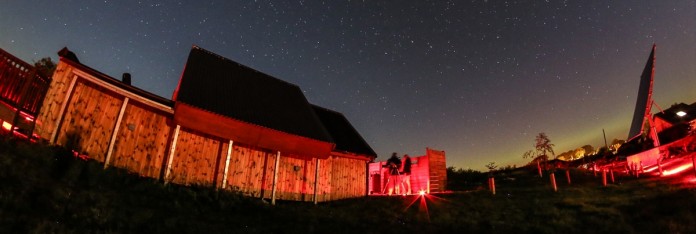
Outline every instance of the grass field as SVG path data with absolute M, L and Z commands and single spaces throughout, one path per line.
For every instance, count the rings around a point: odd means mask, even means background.
M 540 178 L 531 171 L 521 170 L 496 173 L 497 195 L 492 195 L 486 188 L 422 196 L 365 197 L 318 204 L 295 202 L 279 202 L 275 207 L 262 200 L 210 189 L 169 185 L 112 168 L 106 170 L 97 162 L 74 159 L 67 150 L 22 142 L 0 137 L 0 233 L 42 233 L 89 232 L 140 233 L 144 232 L 205 233 L 445 233 L 449 232 L 500 233 L 696 233 L 696 191 L 687 184 L 675 184 L 669 180 L 649 178 L 638 179 L 617 175 L 618 182 L 603 188 L 600 178 L 587 171 L 571 170 L 572 184 L 568 185 L 563 171 L 557 171 L 558 193 L 552 190 L 547 176 Z M 485 181 L 453 181 L 457 183 L 485 184 Z

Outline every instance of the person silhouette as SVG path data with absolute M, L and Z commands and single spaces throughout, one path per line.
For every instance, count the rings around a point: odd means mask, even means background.
M 405 154 L 403 157 L 403 161 L 401 170 L 400 175 L 401 173 L 401 186 L 403 186 L 405 191 L 404 191 L 406 195 L 410 195 L 412 191 L 411 190 L 411 184 L 410 180 L 411 170 L 411 166 L 412 164 L 409 155 Z
M 389 172 L 388 184 L 387 185 L 389 189 L 388 190 L 388 195 L 392 195 L 393 191 L 394 192 L 399 195 L 399 187 L 401 186 L 397 186 L 397 183 L 399 183 L 399 170 L 401 167 L 401 161 L 398 157 L 396 152 L 394 152 L 390 158 L 387 161 L 385 166 L 386 166 Z

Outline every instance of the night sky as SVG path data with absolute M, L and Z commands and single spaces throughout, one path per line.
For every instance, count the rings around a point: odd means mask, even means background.
M 626 139 L 637 96 L 639 79 L 653 43 L 657 43 L 654 100 L 664 109 L 677 102 L 693 103 L 696 99 L 696 1 L 463 1 L 299 1 L 290 3 L 283 1 L 11 1 L 0 2 L 0 48 L 30 62 L 49 56 L 57 61 L 56 52 L 65 46 L 75 52 L 82 63 L 119 79 L 123 71 L 133 74 L 133 85 L 171 99 L 192 45 L 196 45 L 275 77 L 298 85 L 311 103 L 342 112 L 379 155 L 378 160 L 385 160 L 391 153 L 423 155 L 428 147 L 446 151 L 448 166 L 481 170 L 489 161 L 501 165 L 523 165 L 522 153 L 533 148 L 535 135 L 545 131 L 559 153 L 587 144 L 599 147 L 604 145 L 602 128 L 608 140 Z

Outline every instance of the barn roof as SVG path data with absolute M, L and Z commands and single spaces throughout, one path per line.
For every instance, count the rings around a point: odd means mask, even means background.
M 184 103 L 203 110 L 236 120 L 287 133 L 320 141 L 332 143 L 333 141 L 329 134 L 312 109 L 299 87 L 293 84 L 278 79 L 198 47 L 194 46 L 191 50 L 182 76 L 178 87 L 174 94 L 174 100 L 178 103 Z
M 335 142 L 336 146 L 335 151 L 344 151 L 352 153 L 364 155 L 376 158 L 377 156 L 373 149 L 372 149 L 358 132 L 350 123 L 344 115 L 338 112 L 314 105 L 312 105 L 314 111 L 324 125 Z

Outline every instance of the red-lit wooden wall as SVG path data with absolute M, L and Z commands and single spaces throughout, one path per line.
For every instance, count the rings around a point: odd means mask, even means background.
M 36 72 L 33 66 L 0 49 L 0 123 L 2 127 L 1 131 L 12 131 L 20 134 L 23 136 L 28 136 L 34 125 L 35 116 L 38 112 L 45 93 L 48 88 L 50 78 L 43 76 Z
M 445 192 L 446 178 L 445 152 L 426 148 L 426 155 L 421 156 L 411 157 L 412 165 L 410 181 L 411 183 L 411 190 L 413 194 L 423 191 L 427 193 Z M 368 193 L 376 195 L 386 193 L 385 187 L 388 187 L 387 183 L 394 183 L 389 178 L 388 172 L 383 166 L 386 162 L 369 163 L 368 174 Z
M 278 150 L 261 148 L 234 141 L 230 150 L 230 139 L 225 139 L 182 127 L 177 128 L 173 122 L 174 108 L 133 92 L 128 88 L 104 81 L 111 78 L 91 71 L 80 64 L 61 58 L 49 88 L 42 108 L 37 118 L 39 122 L 34 132 L 37 136 L 52 143 L 69 147 L 102 163 L 107 167 L 111 166 L 125 169 L 143 176 L 161 179 L 171 183 L 212 187 L 224 190 L 237 191 L 249 196 L 272 199 L 274 175 L 277 170 L 277 178 L 275 199 L 319 202 L 366 196 L 366 164 L 370 157 L 334 152 L 323 158 L 286 154 L 281 151 L 277 169 L 275 162 Z

